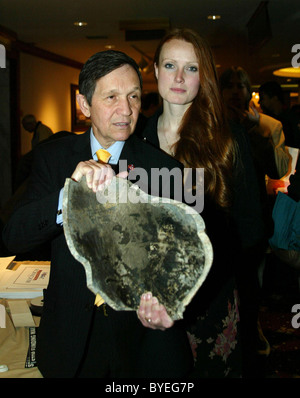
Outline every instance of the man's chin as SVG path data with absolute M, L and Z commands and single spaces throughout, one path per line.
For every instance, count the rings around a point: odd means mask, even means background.
M 114 135 L 115 142 L 116 141 L 126 141 L 133 133 L 135 131 L 130 129 L 122 131 L 117 131 Z

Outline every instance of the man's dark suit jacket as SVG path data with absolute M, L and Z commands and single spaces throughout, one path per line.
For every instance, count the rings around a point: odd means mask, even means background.
M 38 334 L 37 356 L 39 369 L 45 377 L 74 377 L 83 355 L 93 311 L 95 295 L 87 289 L 86 284 L 85 272 L 83 266 L 74 259 L 67 246 L 62 227 L 57 225 L 56 220 L 59 192 L 64 185 L 65 179 L 71 177 L 78 163 L 92 158 L 90 143 L 90 130 L 81 135 L 73 135 L 42 145 L 35 150 L 33 170 L 27 192 L 20 205 L 15 211 L 5 228 L 3 237 L 6 245 L 11 252 L 18 253 L 26 252 L 47 241 L 51 241 L 51 272 L 49 284 L 44 296 L 44 307 Z M 177 161 L 133 135 L 125 143 L 119 160 L 126 159 L 128 164 L 144 168 L 150 177 L 151 168 L 168 168 L 181 167 Z

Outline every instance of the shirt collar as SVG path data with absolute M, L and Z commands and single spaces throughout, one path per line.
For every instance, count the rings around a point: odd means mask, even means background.
M 94 160 L 98 160 L 97 159 L 96 151 L 100 149 L 104 149 L 108 150 L 111 155 L 111 158 L 110 158 L 108 163 L 112 164 L 116 164 L 118 163 L 121 152 L 125 143 L 125 141 L 117 141 L 108 148 L 103 148 L 95 137 L 92 129 L 91 127 L 90 136 L 91 150 L 93 157 Z

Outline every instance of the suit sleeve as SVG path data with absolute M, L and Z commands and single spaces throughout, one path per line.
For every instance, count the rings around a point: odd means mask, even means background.
M 267 129 L 270 133 L 270 137 L 272 141 L 275 159 L 277 169 L 279 178 L 282 178 L 288 171 L 289 166 L 290 158 L 289 154 L 285 146 L 285 136 L 283 130 L 282 124 L 278 121 L 273 118 L 267 116 L 261 113 L 260 118 L 260 123 L 263 129 Z M 273 178 L 272 176 L 269 177 Z
M 51 164 L 46 151 L 35 150 L 34 156 L 32 172 L 27 189 L 23 197 L 15 209 L 12 215 L 3 230 L 3 240 L 8 250 L 16 254 L 29 251 L 51 240 L 57 235 L 62 232 L 62 228 L 59 227 L 56 222 L 56 216 L 58 203 L 59 193 L 61 186 L 58 186 L 55 176 L 55 172 L 56 168 L 52 161 Z

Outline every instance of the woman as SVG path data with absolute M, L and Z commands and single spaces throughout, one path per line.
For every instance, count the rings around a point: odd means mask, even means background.
M 222 101 L 220 97 L 216 70 L 210 48 L 198 34 L 188 29 L 177 29 L 172 31 L 163 38 L 157 49 L 154 60 L 155 75 L 158 83 L 158 90 L 163 102 L 163 109 L 150 118 L 143 134 L 148 141 L 182 162 L 185 168 L 193 169 L 204 168 L 204 210 L 200 213 L 206 224 L 206 230 L 214 249 L 214 259 L 212 268 L 206 280 L 186 310 L 185 319 L 193 349 L 195 366 L 192 376 L 199 377 L 239 377 L 241 373 L 241 363 L 239 337 L 239 316 L 236 295 L 234 272 L 240 249 L 240 241 L 232 214 L 234 206 L 233 192 L 242 188 L 238 178 L 233 179 L 236 156 L 236 145 L 227 126 Z

